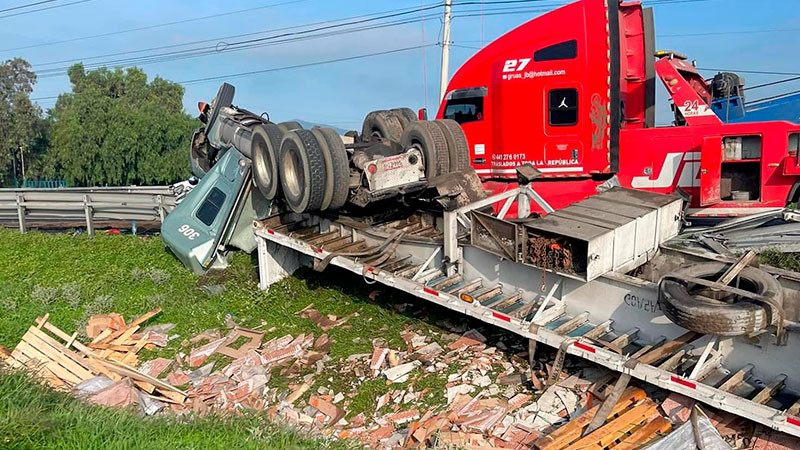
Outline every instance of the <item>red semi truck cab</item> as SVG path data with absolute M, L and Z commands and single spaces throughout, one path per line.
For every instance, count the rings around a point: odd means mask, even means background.
M 497 192 L 514 186 L 516 167 L 529 162 L 543 173 L 533 185 L 556 210 L 596 193 L 596 187 L 615 175 L 622 186 L 667 193 L 681 190 L 691 198 L 689 214 L 696 216 L 727 216 L 742 215 L 782 207 L 798 198 L 799 169 L 797 159 L 799 125 L 788 122 L 765 122 L 723 123 L 710 108 L 712 89 L 686 57 L 675 52 L 655 52 L 653 11 L 637 2 L 619 2 L 615 0 L 581 0 L 540 16 L 508 32 L 472 56 L 453 76 L 436 117 L 459 121 L 468 138 L 471 164 L 490 190 Z M 655 127 L 655 89 L 659 80 L 671 96 L 675 117 L 673 126 Z

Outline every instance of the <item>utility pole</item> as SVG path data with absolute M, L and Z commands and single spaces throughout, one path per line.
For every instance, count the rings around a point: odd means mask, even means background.
M 440 86 L 440 101 L 443 100 L 447 86 L 449 77 L 449 55 L 450 45 L 451 23 L 451 16 L 452 0 L 444 0 L 445 9 L 444 10 L 443 35 L 442 50 L 441 73 Z

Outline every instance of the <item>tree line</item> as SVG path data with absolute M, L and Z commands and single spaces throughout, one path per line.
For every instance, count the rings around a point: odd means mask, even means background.
M 82 64 L 74 64 L 68 72 L 72 92 L 60 94 L 54 107 L 45 112 L 30 99 L 37 76 L 25 60 L 17 58 L 0 63 L 0 186 L 9 187 L 20 184 L 23 179 L 64 179 L 72 186 L 151 185 L 170 183 L 184 179 L 189 175 L 188 148 L 192 131 L 201 124 L 182 109 L 184 90 L 180 84 L 157 77 L 149 82 L 146 74 L 140 68 L 86 70 Z

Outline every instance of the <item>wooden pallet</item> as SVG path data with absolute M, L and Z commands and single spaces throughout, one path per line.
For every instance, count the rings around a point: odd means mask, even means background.
M 604 424 L 596 430 L 583 436 L 593 417 L 600 409 L 600 405 L 594 406 L 551 433 L 534 441 L 534 447 L 541 450 L 614 449 L 633 449 L 655 440 L 671 430 L 671 423 L 657 412 L 657 404 L 645 396 L 644 390 L 632 386 L 626 390 L 614 406 Z

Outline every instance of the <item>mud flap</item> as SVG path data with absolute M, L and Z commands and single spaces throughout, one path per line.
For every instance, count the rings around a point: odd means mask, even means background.
M 451 211 L 483 199 L 487 198 L 486 193 L 474 169 L 470 168 L 461 171 L 457 171 L 431 178 L 429 182 L 430 189 L 435 190 L 435 200 L 443 206 L 447 211 Z

